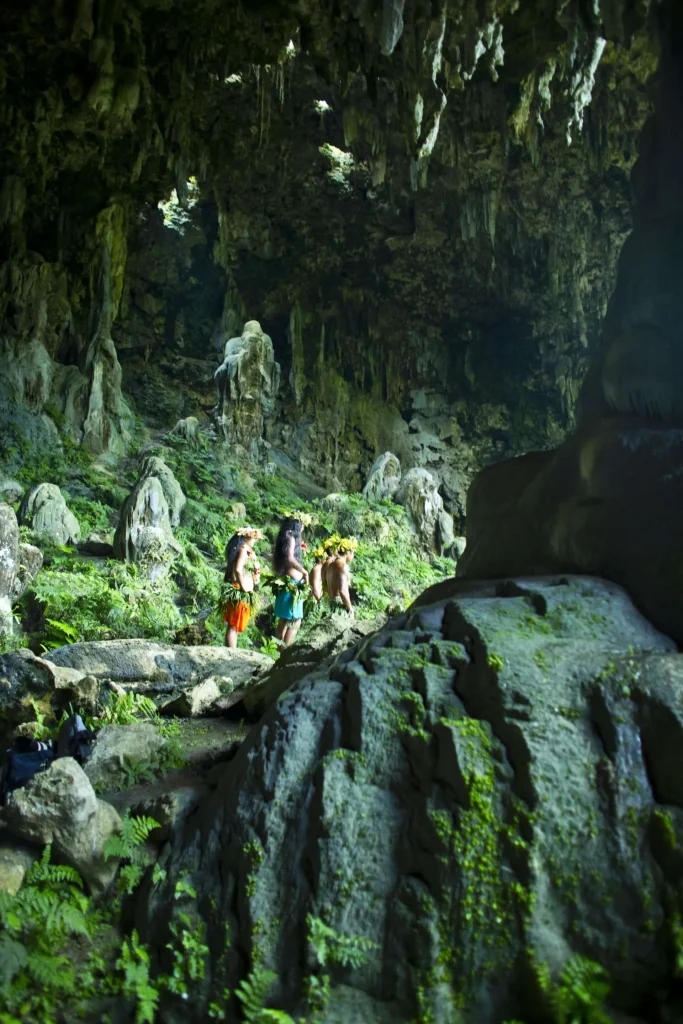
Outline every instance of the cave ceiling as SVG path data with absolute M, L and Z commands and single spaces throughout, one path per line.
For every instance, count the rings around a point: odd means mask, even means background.
M 4 334 L 15 346 L 38 333 L 52 360 L 82 365 L 92 358 L 93 312 L 106 300 L 111 308 L 111 333 L 123 363 L 177 357 L 213 361 L 226 332 L 255 317 L 271 332 L 300 410 L 320 398 L 321 372 L 330 365 L 354 387 L 407 413 L 416 388 L 445 388 L 453 399 L 514 408 L 519 414 L 513 448 L 551 441 L 572 420 L 574 401 L 614 283 L 616 259 L 631 225 L 630 173 L 650 106 L 650 81 L 658 63 L 649 3 L 639 0 L 538 0 L 363 0 L 242 3 L 217 0 L 172 3 L 168 0 L 40 0 L 0 12 L 0 111 L 4 144 L 0 157 L 1 307 Z M 186 222 L 169 244 L 157 204 L 174 190 Z

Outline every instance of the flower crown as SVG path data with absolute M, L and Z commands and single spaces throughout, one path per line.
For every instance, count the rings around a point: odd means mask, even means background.
M 325 552 L 329 552 L 337 550 L 342 539 L 339 534 L 335 533 L 329 537 L 321 545 Z
M 254 540 L 262 540 L 263 536 L 258 528 L 248 526 L 239 528 L 235 532 L 238 537 L 250 537 Z
M 311 525 L 313 521 L 313 515 L 310 513 L 309 513 L 296 510 L 284 513 L 286 518 L 300 521 L 305 528 Z
M 316 560 L 320 560 L 324 558 L 326 554 L 326 548 L 322 545 L 320 545 L 312 551 L 312 555 Z
M 357 550 L 358 546 L 358 542 L 357 538 L 352 536 L 353 537 L 341 538 L 338 549 L 341 554 Z

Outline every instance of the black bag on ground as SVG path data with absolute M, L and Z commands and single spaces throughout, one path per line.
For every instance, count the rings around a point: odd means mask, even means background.
M 81 765 L 86 761 L 90 754 L 95 734 L 86 728 L 80 715 L 72 714 L 62 724 L 58 737 L 56 754 L 57 758 L 66 757 L 72 757 Z
M 46 769 L 51 764 L 55 757 L 55 753 L 51 746 L 28 738 L 18 738 L 14 747 L 6 751 L 5 759 L 0 784 L 0 804 L 5 804 L 10 793 L 28 783 L 39 772 Z

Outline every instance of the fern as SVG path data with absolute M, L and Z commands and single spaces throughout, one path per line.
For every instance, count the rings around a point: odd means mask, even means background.
M 153 1024 L 159 999 L 159 991 L 150 982 L 150 957 L 145 947 L 139 942 L 138 933 L 134 929 L 129 943 L 125 939 L 115 966 L 123 973 L 122 986 L 122 994 L 136 1003 L 136 1024 Z
M 364 938 L 355 936 L 349 937 L 341 935 L 328 926 L 319 918 L 309 915 L 307 919 L 308 929 L 308 938 L 320 967 L 324 967 L 329 964 L 358 969 L 366 963 L 368 953 L 372 950 L 378 948 L 376 943 Z
M 240 983 L 235 993 L 241 1004 L 246 1024 L 294 1024 L 293 1018 L 284 1011 L 265 1009 L 263 1005 L 278 978 L 276 973 L 259 966 L 255 966 L 249 976 Z
M 123 817 L 120 831 L 105 841 L 103 852 L 105 859 L 116 858 L 130 862 L 122 867 L 118 882 L 118 891 L 129 896 L 140 882 L 145 868 L 150 862 L 150 858 L 143 846 L 150 834 L 159 824 L 154 818 L 144 816 L 132 817 L 128 811 Z

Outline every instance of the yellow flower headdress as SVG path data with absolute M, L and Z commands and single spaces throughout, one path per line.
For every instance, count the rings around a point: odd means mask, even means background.
M 323 542 L 322 546 L 326 552 L 338 551 L 337 550 L 342 539 L 339 535 L 335 533 L 329 537 Z
M 297 510 L 286 512 L 284 517 L 300 521 L 305 528 L 311 525 L 313 521 L 313 515 L 309 513 Z
M 255 540 L 262 540 L 263 536 L 258 528 L 248 526 L 239 528 L 235 531 L 237 536 L 244 537 L 249 537 Z
M 352 537 L 341 538 L 338 549 L 341 554 L 357 550 L 358 546 L 358 542 L 357 538 L 352 536 Z
M 312 553 L 313 557 L 317 560 L 321 560 L 325 557 L 326 553 L 326 548 L 322 545 L 320 545 L 314 549 Z

